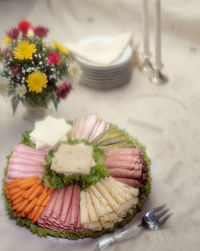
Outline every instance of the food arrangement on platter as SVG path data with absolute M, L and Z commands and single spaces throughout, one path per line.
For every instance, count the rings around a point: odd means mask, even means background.
M 150 160 L 146 154 L 145 149 L 139 142 L 117 127 L 101 119 L 96 115 L 86 115 L 78 118 L 71 122 L 67 122 L 63 119 L 57 119 L 50 116 L 41 121 L 36 122 L 33 131 L 24 131 L 20 144 L 14 146 L 9 156 L 4 178 L 4 192 L 7 210 L 10 218 L 15 219 L 18 225 L 30 228 L 31 232 L 36 233 L 41 237 L 49 235 L 62 238 L 75 239 L 90 237 L 97 237 L 105 233 L 113 231 L 129 222 L 142 208 L 151 188 L 150 167 Z

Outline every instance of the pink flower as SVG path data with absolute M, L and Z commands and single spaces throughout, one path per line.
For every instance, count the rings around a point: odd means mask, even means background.
M 60 57 L 59 56 L 56 52 L 51 52 L 50 54 L 49 52 L 48 59 L 46 61 L 49 65 L 53 64 L 57 65 L 59 61 Z
M 49 31 L 49 29 L 45 27 L 41 26 L 36 26 L 35 28 L 34 26 L 34 30 L 33 28 L 35 35 L 36 35 L 41 38 L 44 37 L 46 37 Z
M 11 38 L 12 39 L 17 39 L 18 35 L 19 35 L 19 31 L 18 28 L 11 28 L 7 33 L 6 31 L 7 36 Z
M 64 82 L 61 86 L 58 87 L 56 91 L 56 95 L 58 98 L 65 99 L 70 92 L 72 88 L 72 87 L 71 83 Z
M 21 70 L 21 67 L 18 65 L 13 65 L 15 66 L 11 66 L 10 69 L 13 75 L 17 75 Z
M 21 21 L 18 25 L 18 29 L 23 33 L 21 34 L 26 35 L 29 29 L 31 28 L 32 24 L 29 22 L 25 20 Z

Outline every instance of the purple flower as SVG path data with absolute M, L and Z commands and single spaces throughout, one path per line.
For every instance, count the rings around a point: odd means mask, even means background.
M 14 65 L 10 67 L 10 69 L 13 75 L 16 75 L 21 71 L 21 67 L 18 65 Z
M 71 83 L 65 82 L 63 83 L 58 87 L 56 91 L 56 95 L 58 98 L 65 99 L 70 92 L 72 88 L 72 87 Z
M 36 35 L 41 38 L 44 37 L 46 37 L 49 31 L 49 29 L 45 27 L 41 26 L 36 26 L 35 28 L 34 26 L 34 30 L 33 28 L 35 35 Z
M 11 38 L 12 39 L 17 39 L 18 35 L 19 35 L 19 31 L 18 28 L 11 28 L 7 33 L 6 31 L 7 36 Z

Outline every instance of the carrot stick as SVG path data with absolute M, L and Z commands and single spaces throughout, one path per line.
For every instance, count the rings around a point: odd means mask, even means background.
M 10 194 L 13 195 L 21 191 L 22 190 L 18 187 L 10 189 Z
M 35 190 L 40 183 L 41 183 L 39 179 L 38 181 L 36 181 L 34 185 L 30 188 L 27 190 L 26 191 L 24 194 L 25 199 L 26 198 L 30 197 L 30 196 Z
M 36 196 L 40 195 L 41 191 L 42 193 L 43 187 L 41 185 L 37 187 L 34 192 L 30 195 L 28 199 L 29 201 L 36 197 Z
M 13 184 L 17 183 L 22 180 L 21 178 L 17 178 L 17 179 L 7 182 L 6 186 L 8 186 L 8 187 L 12 185 Z
M 52 194 L 54 190 L 51 188 L 49 188 L 48 191 L 48 195 L 51 195 Z
M 16 205 L 24 200 L 25 199 L 21 196 L 19 197 L 12 202 L 13 205 Z
M 44 207 L 39 207 L 33 219 L 33 222 L 36 222 L 38 220 L 44 209 Z
M 50 198 L 50 196 L 49 194 L 43 202 L 42 205 L 43 207 L 46 206 Z
M 39 206 L 43 203 L 47 196 L 48 195 L 46 191 L 45 192 L 45 188 L 42 193 L 38 198 L 36 204 L 38 206 Z
M 35 179 L 31 179 L 33 180 L 29 180 L 23 183 L 24 184 L 19 184 L 19 187 L 22 189 L 26 189 L 32 187 L 34 184 L 35 186 L 35 184 L 37 180 Z M 39 182 L 41 183 L 43 181 L 40 180 Z
M 39 207 L 37 206 L 35 206 L 31 213 L 30 218 L 31 219 L 33 219 L 35 215 L 36 214 Z
M 24 202 L 20 202 L 17 204 L 12 206 L 12 209 L 17 211 L 17 207 L 18 209 L 22 204 Z
M 28 200 L 24 200 L 21 204 L 17 209 L 17 211 L 23 211 L 28 204 L 30 202 Z
M 17 193 L 11 196 L 11 200 L 15 200 L 16 199 L 23 194 L 24 191 L 22 190 Z
M 27 213 L 28 213 L 35 207 L 37 199 L 39 198 L 36 197 L 25 207 L 24 212 Z
M 27 182 L 28 181 L 36 179 L 38 179 L 38 176 L 36 175 L 34 176 L 30 176 L 32 177 L 25 178 L 20 181 L 19 182 L 18 184 L 20 185 Z
M 50 188 L 47 187 L 42 188 L 45 189 L 42 191 L 48 192 L 48 189 Z
M 23 210 L 21 213 L 21 218 L 24 218 L 26 216 Z

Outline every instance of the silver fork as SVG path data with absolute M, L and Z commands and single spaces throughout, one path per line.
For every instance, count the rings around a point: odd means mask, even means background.
M 138 227 L 143 227 L 149 230 L 156 230 L 160 228 L 173 214 L 172 213 L 168 214 L 167 214 L 169 211 L 169 209 L 165 209 L 166 205 L 167 204 L 165 204 L 161 206 L 156 208 L 149 211 L 144 215 L 142 219 L 141 224 L 135 227 L 135 226 L 127 230 L 123 231 L 119 233 L 115 233 L 113 234 L 109 237 L 105 237 L 99 240 L 94 247 L 94 249 L 95 251 L 100 250 L 114 243 L 115 242 L 119 242 L 124 240 L 128 238 L 126 237 L 134 233 Z

